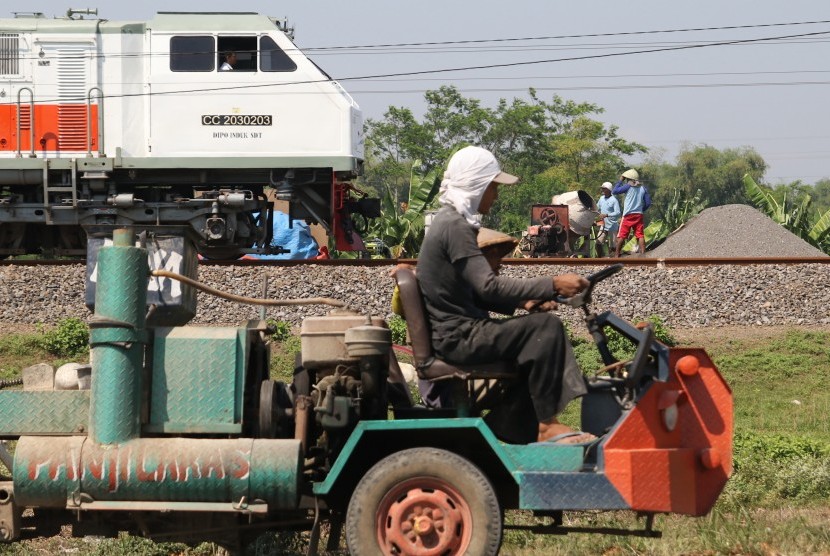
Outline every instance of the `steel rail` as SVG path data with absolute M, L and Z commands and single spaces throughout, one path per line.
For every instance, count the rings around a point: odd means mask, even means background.
M 507 258 L 502 260 L 502 265 L 511 266 L 555 265 L 566 266 L 601 266 L 619 263 L 629 266 L 702 266 L 731 265 L 751 265 L 766 264 L 770 265 L 791 264 L 830 264 L 830 255 L 821 257 L 749 257 L 669 258 L 630 257 L 612 258 Z M 324 260 L 274 260 L 200 261 L 200 265 L 213 266 L 293 266 L 310 265 L 333 266 L 386 266 L 400 264 L 417 265 L 417 259 L 328 259 Z
M 830 264 L 830 255 L 821 257 L 720 257 L 698 258 L 660 258 L 638 257 L 606 258 L 511 258 L 503 259 L 503 265 L 508 266 L 557 265 L 562 266 L 601 266 L 619 263 L 629 266 L 707 266 L 730 265 L 777 265 L 808 264 Z M 417 265 L 417 259 L 357 259 L 251 260 L 242 259 L 225 261 L 209 260 L 199 260 L 199 266 L 236 266 L 240 267 L 257 266 L 308 266 L 312 265 L 323 266 L 353 266 L 368 267 L 404 264 Z M 61 266 L 87 264 L 84 258 L 76 259 L 45 259 L 1 260 L 0 266 Z

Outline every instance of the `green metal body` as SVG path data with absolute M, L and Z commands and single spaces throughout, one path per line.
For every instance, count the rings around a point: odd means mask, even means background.
M 359 453 L 363 450 L 371 451 L 374 458 L 381 459 L 384 451 L 391 453 L 399 449 L 396 443 L 401 442 L 409 447 L 419 444 L 421 434 L 430 440 L 427 445 L 440 446 L 442 436 L 448 447 L 456 452 L 478 454 L 481 460 L 485 455 L 490 456 L 520 484 L 524 475 L 542 471 L 550 473 L 578 473 L 582 469 L 584 452 L 581 446 L 558 445 L 552 444 L 511 445 L 500 442 L 481 418 L 453 418 L 449 419 L 408 419 L 384 421 L 361 421 L 352 433 L 325 480 L 314 485 L 314 493 L 320 496 L 326 496 L 333 493 L 338 482 L 346 479 L 352 472 L 350 466 L 361 460 Z
M 94 443 L 115 444 L 138 437 L 140 432 L 141 376 L 146 335 L 145 325 L 146 295 L 149 273 L 146 250 L 134 247 L 132 231 L 117 230 L 113 237 L 113 245 L 100 250 L 98 282 L 95 299 L 96 304 L 95 325 L 90 332 L 90 343 L 92 347 L 92 375 L 89 435 Z
M 268 515 L 269 519 L 287 519 L 302 515 L 301 494 L 316 496 L 315 505 L 338 512 L 348 508 L 358 483 L 375 464 L 389 464 L 388 456 L 413 447 L 439 448 L 456 454 L 477 465 L 498 493 L 502 507 L 549 511 L 574 510 L 628 510 L 702 515 L 710 510 L 732 471 L 732 393 L 705 351 L 688 348 L 668 348 L 650 340 L 641 344 L 654 351 L 653 379 L 638 387 L 635 405 L 624 409 L 610 399 L 612 386 L 594 385 L 584 399 L 583 429 L 600 436 L 590 447 L 547 442 L 516 446 L 499 441 L 481 417 L 429 418 L 431 411 L 416 408 L 396 409 L 396 416 L 419 417 L 387 420 L 387 405 L 375 412 L 363 401 L 371 398 L 373 377 L 368 370 L 384 367 L 375 337 L 361 326 L 335 321 L 332 330 L 321 330 L 329 340 L 345 329 L 346 355 L 360 354 L 358 369 L 364 376 L 325 374 L 327 365 L 337 364 L 342 354 L 326 351 L 327 343 L 303 345 L 311 352 L 303 362 L 319 365 L 321 378 L 313 387 L 323 396 L 312 410 L 310 396 L 296 395 L 291 421 L 275 383 L 269 381 L 263 328 L 193 327 L 146 329 L 147 251 L 133 246 L 133 234 L 120 230 L 111 246 L 101 248 L 91 338 L 93 366 L 91 392 L 0 391 L 0 436 L 19 436 L 12 465 L 14 503 L 21 506 L 93 511 L 221 512 Z M 304 449 L 312 423 L 329 444 Z M 636 339 L 639 329 L 606 316 L 614 328 Z M 244 435 L 295 436 L 289 439 L 240 438 Z M 317 460 L 322 446 L 328 459 Z M 144 349 L 152 337 L 152 350 Z
M 176 433 L 212 433 L 239 434 L 242 430 L 243 384 L 248 353 L 247 330 L 242 328 L 217 327 L 156 328 L 153 350 L 153 365 L 150 404 L 150 422 L 144 429 L 149 432 Z
M 247 328 L 163 328 L 156 331 L 152 356 L 148 357 L 150 385 L 143 385 L 145 349 L 149 336 L 145 326 L 149 269 L 146 249 L 134 247 L 134 236 L 129 230 L 118 230 L 111 245 L 99 249 L 94 318 L 90 320 L 92 355 L 91 391 L 0 391 L 0 436 L 20 436 L 14 455 L 13 474 L 16 503 L 20 506 L 50 507 L 83 510 L 136 510 L 262 513 L 297 508 L 300 493 L 302 452 L 300 440 L 241 438 L 245 376 L 254 331 Z M 172 437 L 170 433 L 182 435 L 205 434 L 222 435 L 226 438 Z M 165 437 L 141 437 L 142 433 L 169 434 Z M 147 404 L 148 416 L 142 424 L 142 404 Z

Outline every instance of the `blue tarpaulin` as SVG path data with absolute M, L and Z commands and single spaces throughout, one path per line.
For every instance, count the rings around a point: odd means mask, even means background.
M 317 243 L 311 234 L 310 227 L 305 221 L 296 219 L 293 222 L 293 227 L 289 228 L 289 218 L 287 214 L 275 210 L 273 222 L 273 238 L 271 242 L 271 246 L 280 246 L 291 251 L 290 253 L 267 255 L 251 255 L 259 259 L 274 259 L 278 260 L 307 259 L 315 257 L 319 254 Z

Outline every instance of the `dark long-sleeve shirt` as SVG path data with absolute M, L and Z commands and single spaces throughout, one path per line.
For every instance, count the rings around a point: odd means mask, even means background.
M 509 278 L 495 274 L 477 244 L 477 230 L 452 208 L 445 207 L 436 215 L 426 236 L 418 260 L 418 280 L 425 299 L 433 334 L 454 328 L 462 321 L 489 318 L 488 311 L 511 315 L 521 301 L 532 299 L 541 300 L 553 300 L 556 295 L 551 277 L 523 279 Z

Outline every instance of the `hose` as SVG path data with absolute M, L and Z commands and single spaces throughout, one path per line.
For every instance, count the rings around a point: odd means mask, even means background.
M 245 304 L 273 306 L 303 305 L 322 304 L 337 307 L 346 307 L 345 303 L 335 299 L 322 297 L 302 299 L 276 300 L 245 297 L 223 292 L 180 274 L 164 270 L 152 270 L 151 275 L 157 277 L 164 277 L 174 279 L 186 284 L 190 285 L 209 294 L 232 301 Z

